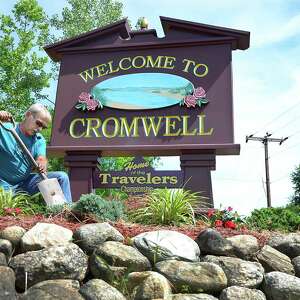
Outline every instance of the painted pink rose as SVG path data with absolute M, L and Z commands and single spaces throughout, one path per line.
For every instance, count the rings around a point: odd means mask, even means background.
M 87 103 L 91 98 L 91 95 L 89 93 L 83 92 L 79 95 L 79 102 L 83 103 Z
M 97 101 L 93 99 L 89 99 L 86 103 L 87 103 L 87 110 L 92 111 L 96 110 L 97 106 L 98 108 L 98 103 Z
M 195 89 L 193 95 L 195 97 L 198 99 L 199 98 L 204 98 L 206 97 L 206 93 L 204 89 L 201 87 L 199 87 Z
M 184 101 L 184 105 L 185 103 L 187 107 L 195 107 L 197 103 L 197 98 L 193 95 L 189 95 L 185 96 Z

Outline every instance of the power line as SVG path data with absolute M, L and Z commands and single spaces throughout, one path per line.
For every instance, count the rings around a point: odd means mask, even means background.
M 268 147 L 268 143 L 271 142 L 278 142 L 280 146 L 284 141 L 285 141 L 289 138 L 288 137 L 279 139 L 277 138 L 271 138 L 271 134 L 267 132 L 266 131 L 266 135 L 263 137 L 254 137 L 253 134 L 246 136 L 246 143 L 250 140 L 262 142 L 264 144 L 265 156 L 265 163 L 266 181 L 267 201 L 268 208 L 269 207 L 271 207 L 271 196 L 270 187 L 269 168 L 269 164 Z

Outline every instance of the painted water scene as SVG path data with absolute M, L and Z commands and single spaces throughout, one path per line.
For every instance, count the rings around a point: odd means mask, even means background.
M 99 99 L 104 106 L 114 108 L 132 110 L 153 109 L 171 106 L 180 103 L 186 95 L 192 94 L 194 88 L 193 84 L 188 80 L 176 75 L 160 73 L 139 73 L 135 74 L 123 75 L 101 82 L 92 88 L 91 93 L 95 99 Z

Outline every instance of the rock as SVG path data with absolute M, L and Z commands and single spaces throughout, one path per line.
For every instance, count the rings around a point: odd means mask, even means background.
M 13 249 L 12 245 L 10 241 L 4 239 L 0 239 L 0 253 L 4 253 L 7 259 L 8 260 L 12 255 Z
M 254 288 L 259 286 L 263 280 L 264 270 L 260 263 L 247 261 L 238 258 L 228 257 L 220 257 L 208 255 L 203 258 L 204 261 L 217 264 L 223 269 L 227 277 L 228 281 L 228 286 L 234 286 L 234 285 L 243 287 Z
M 233 250 L 236 256 L 242 259 L 247 260 L 253 259 L 256 253 L 259 249 L 259 245 L 257 240 L 254 236 L 248 235 L 238 235 L 231 237 L 225 239 L 230 242 L 233 247 Z
M 92 279 L 86 283 L 81 287 L 79 291 L 84 298 L 84 299 L 89 300 L 126 300 L 125 296 L 121 294 L 118 290 L 110 285 L 104 281 L 100 279 Z
M 269 240 L 268 245 L 283 253 L 291 258 L 291 259 L 297 256 L 300 256 L 300 233 L 291 233 L 287 235 L 282 235 L 276 236 L 272 238 Z
M 266 300 L 266 298 L 263 292 L 259 290 L 236 286 L 232 286 L 223 290 L 220 296 L 220 300 Z
M 12 300 L 16 299 L 15 282 L 15 275 L 12 269 L 8 267 L 4 266 L 0 266 L 0 299 L 7 300 Z
M 219 299 L 214 297 L 214 296 L 206 294 L 202 294 L 203 293 L 199 294 L 175 294 L 165 299 L 168 300 L 217 300 Z
M 300 277 L 300 256 L 296 257 L 292 260 L 293 267 L 294 265 L 295 275 L 298 277 Z
M 5 254 L 0 252 L 0 266 L 7 266 L 7 260 Z
M 167 230 L 159 230 L 150 232 L 142 233 L 134 237 L 134 246 L 154 264 L 157 262 L 168 259 L 173 259 L 191 261 L 199 261 L 200 249 L 196 242 L 186 235 L 178 232 Z
M 72 235 L 73 235 L 72 231 L 61 226 L 54 224 L 42 223 L 38 223 L 24 234 L 21 240 L 21 247 L 23 252 L 39 250 L 45 248 L 53 246 L 63 245 L 68 243 L 72 241 Z
M 168 280 L 162 275 L 156 272 L 148 271 L 143 272 L 134 272 L 129 274 L 128 279 L 128 285 L 132 291 L 131 295 L 131 299 L 136 300 L 141 300 L 156 299 L 160 298 L 165 299 L 172 294 L 172 291 Z
M 207 229 L 203 231 L 202 231 L 195 240 L 195 241 L 198 245 L 202 254 L 224 255 L 227 256 L 235 256 L 233 247 L 230 241 L 222 237 L 220 233 L 212 229 Z
M 189 262 L 173 260 L 168 260 L 166 261 L 162 261 L 156 264 L 155 265 L 155 269 L 160 273 L 166 277 L 174 286 L 176 290 L 180 290 L 188 288 L 189 292 L 199 293 L 200 292 L 209 293 L 213 293 L 212 294 L 221 292 L 221 290 L 227 287 L 227 279 L 225 274 L 221 267 L 213 263 L 201 262 Z
M 265 275 L 263 286 L 263 290 L 267 297 L 267 299 L 278 300 L 300 300 L 300 278 L 280 272 L 274 271 L 276 272 L 271 272 Z
M 39 288 L 45 285 L 49 285 L 47 286 L 54 285 L 58 285 L 64 288 L 69 289 L 79 290 L 80 289 L 80 285 L 78 280 L 64 279 L 56 279 L 52 280 L 46 280 L 38 283 L 33 286 L 35 288 Z
M 123 242 L 124 238 L 121 233 L 109 224 L 107 223 L 99 223 L 95 224 L 87 224 L 80 227 L 74 232 L 73 236 L 74 242 L 80 246 L 80 248 L 87 252 L 87 253 L 91 254 L 96 246 L 101 244 L 107 241 L 114 241 Z
M 96 247 L 94 252 L 90 258 L 90 268 L 92 273 L 94 277 L 103 279 L 106 281 L 110 282 L 116 277 L 123 276 L 126 272 L 141 271 L 151 270 L 151 265 L 148 259 L 144 256 L 137 250 L 133 247 L 125 245 L 121 243 L 112 241 L 108 241 Z
M 39 251 L 32 251 L 18 255 L 12 258 L 9 265 L 14 269 L 16 276 L 16 285 L 19 289 L 24 290 L 25 276 L 25 272 L 27 272 L 28 288 L 39 282 L 50 279 L 64 279 L 83 280 L 86 274 L 88 266 L 88 258 L 77 245 L 70 243 L 66 245 L 50 247 Z
M 73 284 L 69 282 L 65 283 L 61 281 L 51 280 L 47 280 L 34 285 L 27 290 L 24 294 L 19 297 L 20 300 L 36 300 L 40 299 L 47 300 L 85 300 L 78 291 L 77 289 L 72 288 Z M 71 286 L 71 288 L 67 287 Z
M 267 245 L 266 245 L 257 253 L 257 258 L 264 268 L 266 273 L 267 272 L 278 271 L 292 275 L 296 274 L 295 273 L 293 266 L 289 257 L 285 255 L 277 250 Z
M 0 234 L 0 238 L 8 240 L 11 242 L 14 248 L 18 248 L 20 245 L 20 243 L 21 239 L 26 232 L 27 231 L 23 228 L 19 226 L 10 226 L 8 227 L 7 227 L 3 230 L 2 230 Z

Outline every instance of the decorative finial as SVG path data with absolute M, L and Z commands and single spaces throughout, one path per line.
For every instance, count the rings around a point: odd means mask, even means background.
M 149 24 L 148 20 L 144 17 L 140 17 L 138 20 L 137 24 L 137 28 L 140 30 L 147 30 L 149 25 Z

